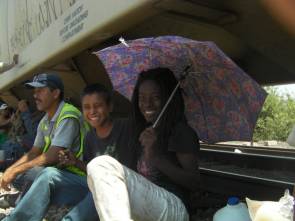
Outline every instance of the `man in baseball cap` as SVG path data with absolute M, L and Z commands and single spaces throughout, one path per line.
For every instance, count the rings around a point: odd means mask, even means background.
M 47 110 L 49 110 L 49 114 L 48 112 L 49 117 L 52 117 L 60 103 L 63 99 L 64 95 L 64 87 L 63 83 L 61 79 L 56 73 L 50 72 L 48 73 L 43 73 L 38 75 L 33 78 L 32 82 L 27 83 L 24 85 L 28 88 L 33 88 L 34 90 L 34 97 L 36 104 L 38 110 L 41 111 L 47 112 Z
M 18 175 L 26 173 L 27 171 L 51 165 L 56 165 L 59 163 L 58 152 L 67 150 L 70 151 L 78 158 L 83 154 L 84 137 L 87 129 L 85 124 L 81 118 L 82 116 L 80 111 L 74 106 L 63 101 L 63 97 L 64 87 L 61 79 L 56 73 L 43 73 L 34 77 L 32 82 L 26 83 L 26 86 L 34 89 L 33 95 L 36 103 L 37 109 L 46 113 L 39 123 L 35 140 L 32 149 L 5 171 L 0 182 L 0 188 L 9 189 L 9 184 L 13 182 Z M 23 207 L 20 200 L 20 203 L 13 212 L 9 216 L 13 221 L 14 214 L 16 217 L 19 211 L 22 215 L 22 220 L 30 220 L 25 214 L 29 215 L 27 210 Z M 74 166 L 65 168 L 66 171 L 84 176 L 84 173 Z M 38 173 L 37 173 L 32 178 L 32 181 Z M 32 176 L 32 172 L 29 174 Z

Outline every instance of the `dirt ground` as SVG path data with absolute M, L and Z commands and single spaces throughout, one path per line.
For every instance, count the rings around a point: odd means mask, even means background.
M 191 207 L 191 221 L 212 221 L 213 216 L 215 212 L 226 204 L 226 196 L 218 195 L 212 193 L 204 192 L 196 192 L 191 195 L 190 203 Z M 52 205 L 49 209 L 45 217 L 44 217 L 43 221 L 60 221 L 62 218 L 71 208 L 64 206 L 59 207 Z M 0 208 L 0 212 L 7 215 L 15 208 L 11 207 L 5 208 L 7 209 Z M 19 190 L 13 189 L 10 191 L 1 191 L 1 195 L 3 194 L 14 193 Z M 1 196 L 0 198 L 0 206 L 1 208 Z M 0 173 L 0 178 L 1 180 L 2 173 Z

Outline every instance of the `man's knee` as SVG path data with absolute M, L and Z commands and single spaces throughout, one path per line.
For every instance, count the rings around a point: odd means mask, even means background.
M 41 173 L 44 168 L 45 167 L 35 167 L 25 172 L 24 176 L 25 180 L 29 182 L 33 182 L 34 181 L 36 177 L 38 177 L 40 173 Z
M 39 179 L 44 179 L 48 181 L 50 181 L 55 180 L 55 179 L 60 177 L 60 170 L 56 168 L 52 167 L 47 167 L 43 169 L 40 174 L 38 178 Z
M 121 164 L 115 159 L 107 155 L 105 155 L 97 157 L 90 161 L 87 165 L 87 174 L 90 174 L 95 171 L 97 172 L 99 170 L 111 170 L 116 168 L 116 167 Z

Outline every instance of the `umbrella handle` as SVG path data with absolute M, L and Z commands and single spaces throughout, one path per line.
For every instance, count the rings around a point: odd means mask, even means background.
M 180 82 L 179 81 L 169 97 L 166 103 L 162 109 L 155 122 L 153 123 L 152 128 L 156 128 L 157 125 L 162 116 L 167 108 L 169 104 L 174 96 L 174 95 L 179 87 L 180 86 Z

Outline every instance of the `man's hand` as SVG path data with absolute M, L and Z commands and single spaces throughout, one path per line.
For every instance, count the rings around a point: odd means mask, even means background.
M 69 166 L 75 166 L 77 162 L 77 160 L 73 153 L 71 151 L 67 150 L 61 150 L 58 152 L 58 156 L 59 160 L 58 166 L 64 167 Z
M 10 184 L 13 182 L 17 175 L 13 169 L 9 169 L 9 167 L 4 173 L 1 179 L 0 187 L 5 190 L 8 191 L 10 190 Z

